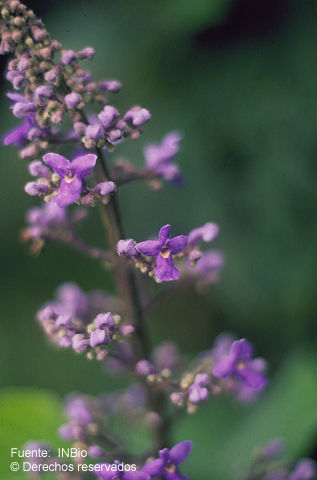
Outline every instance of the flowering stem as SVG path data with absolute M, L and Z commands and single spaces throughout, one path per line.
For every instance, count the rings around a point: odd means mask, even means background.
M 114 266 L 114 270 L 118 292 L 122 302 L 125 316 L 135 326 L 134 345 L 135 354 L 137 360 L 149 358 L 149 351 L 148 336 L 146 330 L 143 312 L 141 305 L 137 282 L 134 273 L 125 259 L 119 256 L 115 256 Z M 113 195 L 112 200 L 108 205 L 101 205 L 101 215 L 107 231 L 109 244 L 114 254 L 116 253 L 117 246 L 117 242 L 125 236 L 118 205 L 116 195 Z M 170 422 L 165 417 L 163 412 L 165 400 L 164 396 L 161 392 L 146 384 L 147 388 L 150 408 L 158 414 L 160 420 L 155 428 L 156 442 L 155 448 L 162 448 L 168 444 L 168 440 L 167 436 Z M 96 149 L 98 160 L 96 175 L 97 181 L 109 181 L 111 179 L 106 162 L 100 149 Z

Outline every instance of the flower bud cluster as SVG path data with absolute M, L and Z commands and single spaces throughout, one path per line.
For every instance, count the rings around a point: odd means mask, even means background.
M 173 391 L 170 396 L 171 400 L 175 405 L 182 406 L 186 406 L 189 413 L 194 413 L 197 409 L 198 404 L 207 400 L 210 396 L 222 394 L 228 392 L 240 401 L 247 402 L 253 400 L 266 385 L 267 381 L 265 376 L 266 364 L 265 360 L 261 358 L 253 358 L 253 350 L 251 344 L 244 339 L 237 341 L 232 336 L 225 334 L 221 334 L 216 340 L 213 348 L 200 354 L 191 369 L 184 372 L 177 384 L 179 388 L 177 391 Z
M 78 353 L 85 353 L 89 359 L 95 358 L 102 361 L 108 353 L 107 347 L 113 342 L 123 341 L 129 335 L 133 332 L 133 327 L 123 323 L 120 316 L 109 312 L 95 314 L 91 299 L 87 296 L 74 284 L 64 284 L 57 292 L 57 299 L 49 302 L 41 308 L 37 314 L 38 320 L 51 341 L 62 348 L 71 348 Z M 107 303 L 107 298 L 105 297 L 105 303 Z
M 86 47 L 78 52 L 71 50 L 63 50 L 61 44 L 50 37 L 42 22 L 18 0 L 0 2 L 0 22 L 1 34 L 0 53 L 12 53 L 13 57 L 8 64 L 7 79 L 19 93 L 8 93 L 9 98 L 14 102 L 11 108 L 15 118 L 23 120 L 21 124 L 6 135 L 3 140 L 5 145 L 14 145 L 21 149 L 20 156 L 31 160 L 36 159 L 55 144 L 72 143 L 77 147 L 83 146 L 87 149 L 105 148 L 111 150 L 126 137 L 137 139 L 142 132 L 142 127 L 151 117 L 148 110 L 139 106 L 132 107 L 122 117 L 117 109 L 109 104 L 106 94 L 120 92 L 121 83 L 113 79 L 96 82 L 90 72 L 82 67 L 81 62 L 93 59 L 95 53 L 93 47 Z M 68 130 L 68 123 L 63 120 L 70 117 L 72 130 Z M 90 112 L 86 113 L 85 108 L 89 106 Z M 94 109 L 99 112 L 96 118 Z
M 182 273 L 184 279 L 190 279 L 191 283 L 196 284 L 211 284 L 217 282 L 219 270 L 222 268 L 224 262 L 222 254 L 217 251 L 212 251 L 201 252 L 199 245 L 200 241 L 206 242 L 210 242 L 214 240 L 218 234 L 220 228 L 215 224 L 210 222 L 189 232 L 188 236 L 180 235 L 170 239 L 170 225 L 163 226 L 159 231 L 158 240 L 149 240 L 137 243 L 132 239 L 121 239 L 117 245 L 117 252 L 119 256 L 125 256 L 133 259 L 135 266 L 142 272 L 154 277 L 157 282 L 164 282 L 178 280 Z

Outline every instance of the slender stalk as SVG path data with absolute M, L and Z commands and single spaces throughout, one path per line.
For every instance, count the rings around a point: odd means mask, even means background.
M 122 304 L 125 317 L 135 326 L 134 343 L 134 349 L 137 360 L 148 358 L 149 354 L 149 346 L 148 337 L 144 320 L 144 316 L 139 295 L 137 282 L 133 271 L 125 259 L 114 254 L 114 272 L 116 280 L 117 288 Z M 108 239 L 112 251 L 116 254 L 117 242 L 125 236 L 117 200 L 117 194 L 115 194 L 109 204 L 105 205 L 100 204 L 102 219 L 107 231 Z M 164 394 L 155 387 L 147 384 L 147 388 L 150 408 L 159 415 L 160 421 L 155 428 L 156 443 L 155 448 L 162 448 L 168 444 L 168 433 L 170 422 L 164 414 L 164 407 L 165 399 Z M 106 162 L 100 149 L 96 149 L 98 157 L 98 162 L 96 172 L 96 181 L 109 181 L 111 178 Z

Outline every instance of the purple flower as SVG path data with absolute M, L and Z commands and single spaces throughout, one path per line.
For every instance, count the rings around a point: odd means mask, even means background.
M 77 53 L 79 59 L 83 59 L 92 60 L 95 54 L 95 52 L 94 48 L 87 46 L 89 47 L 86 47 Z
M 150 480 L 151 477 L 143 471 L 135 470 L 131 470 L 126 467 L 128 466 L 116 460 L 113 464 L 105 463 L 95 465 L 95 469 L 94 472 L 97 477 L 102 480 Z
M 43 164 L 41 161 L 34 161 L 30 163 L 28 168 L 31 175 L 36 177 L 37 176 L 46 177 L 48 176 L 50 172 L 49 168 L 44 165 Z
M 20 147 L 24 146 L 27 141 L 27 136 L 33 125 L 29 117 L 27 115 L 24 122 L 18 126 L 9 131 L 3 138 L 3 144 L 6 146 L 10 145 L 14 145 L 18 147 Z
M 68 50 L 64 51 L 61 57 L 61 60 L 64 65 L 69 65 L 72 61 L 76 59 L 76 53 L 72 50 Z
M 78 93 L 72 92 L 64 97 L 64 99 L 66 106 L 70 109 L 72 109 L 76 107 L 82 100 L 82 98 Z
M 115 123 L 119 118 L 119 113 L 113 106 L 107 105 L 104 108 L 98 115 L 99 120 L 101 124 L 104 128 L 106 130 L 108 129 L 115 124 Z
M 118 241 L 117 246 L 117 252 L 119 256 L 125 255 L 133 257 L 137 257 L 139 254 L 135 247 L 136 246 L 136 242 L 132 239 L 127 239 L 123 240 L 123 239 Z
M 141 375 L 141 376 L 145 376 L 155 373 L 155 367 L 147 360 L 139 360 L 136 365 L 136 369 L 137 373 Z
M 188 236 L 190 245 L 195 246 L 198 244 L 200 239 L 204 241 L 205 242 L 210 242 L 214 240 L 219 233 L 219 227 L 214 223 L 208 222 L 208 223 L 191 231 Z
M 125 121 L 133 126 L 138 127 L 142 125 L 150 120 L 151 116 L 150 112 L 146 109 L 139 106 L 136 106 L 132 108 L 125 114 L 124 119 Z
M 144 149 L 144 154 L 146 162 L 146 167 L 151 170 L 157 175 L 172 183 L 179 183 L 182 181 L 179 166 L 173 163 L 174 156 L 179 152 L 179 144 L 182 138 L 180 134 L 176 132 L 171 132 L 165 136 L 160 144 L 147 144 Z
M 89 154 L 77 157 L 71 162 L 61 155 L 53 153 L 49 153 L 43 156 L 44 162 L 52 168 L 62 180 L 59 189 L 58 194 L 54 197 L 54 201 L 61 207 L 69 205 L 77 201 L 80 197 L 83 187 L 83 179 L 89 176 L 92 172 L 97 160 L 97 156 L 93 154 Z
M 46 184 L 38 182 L 28 182 L 25 186 L 24 188 L 26 193 L 31 196 L 36 196 L 40 194 L 46 194 L 48 191 L 48 187 Z
M 179 471 L 178 465 L 184 462 L 190 453 L 192 449 L 192 441 L 184 441 L 177 444 L 172 448 L 170 450 L 167 448 L 159 451 L 159 458 L 153 460 L 146 463 L 142 470 L 144 472 L 148 473 L 151 477 L 160 476 L 167 480 L 188 480 L 187 477 L 182 476 Z
M 73 394 L 67 398 L 66 409 L 66 413 L 69 419 L 77 422 L 82 425 L 86 425 L 90 423 L 92 419 L 91 407 L 87 398 L 82 395 Z
M 224 266 L 224 257 L 222 253 L 214 250 L 210 250 L 203 253 L 196 263 L 194 267 L 189 267 L 189 272 L 197 276 L 201 279 L 204 284 L 214 284 L 218 279 L 220 269 Z
M 141 253 L 148 256 L 156 256 L 156 262 L 155 275 L 159 281 L 170 281 L 179 279 L 180 274 L 179 270 L 174 266 L 173 259 L 173 255 L 181 253 L 186 248 L 188 241 L 188 236 L 180 235 L 170 239 L 170 225 L 164 225 L 159 232 L 159 240 L 150 240 L 141 242 L 136 245 L 136 249 Z
M 247 386 L 259 390 L 263 388 L 266 385 L 267 381 L 266 377 L 257 369 L 256 360 L 252 359 L 253 351 L 252 346 L 244 339 L 233 342 L 230 349 L 229 354 L 225 356 L 217 362 L 213 370 L 213 374 L 218 378 L 225 378 L 231 376 L 235 377 L 241 380 Z
M 116 190 L 116 185 L 114 182 L 110 181 L 105 181 L 107 182 L 103 182 L 96 185 L 95 189 L 98 194 L 102 196 L 106 196 L 112 193 Z
M 101 81 L 99 85 L 101 89 L 105 90 L 112 93 L 116 93 L 119 92 L 122 86 L 120 82 L 118 80 L 112 79 L 114 80 L 107 80 L 102 82 Z
M 316 464 L 314 461 L 308 458 L 302 458 L 297 464 L 294 470 L 287 479 L 292 480 L 312 480 L 317 477 L 316 476 L 317 471 Z
M 198 403 L 204 401 L 208 398 L 208 391 L 206 387 L 210 384 L 210 378 L 208 374 L 200 373 L 195 376 L 195 378 L 194 382 L 189 388 L 189 400 L 194 403 Z

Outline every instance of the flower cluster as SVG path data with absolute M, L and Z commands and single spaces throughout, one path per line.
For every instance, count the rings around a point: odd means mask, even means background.
M 172 238 L 170 235 L 171 229 L 170 225 L 166 225 L 161 228 L 157 240 L 148 240 L 138 243 L 131 239 L 122 239 L 118 242 L 117 251 L 120 256 L 124 255 L 133 259 L 137 268 L 155 278 L 156 282 L 164 282 L 178 280 L 182 271 L 185 277 L 190 277 L 193 281 L 201 279 L 204 283 L 214 283 L 217 279 L 217 275 L 223 264 L 223 258 L 220 252 L 214 251 L 201 252 L 199 245 L 200 241 L 207 242 L 213 241 L 218 234 L 219 230 L 216 224 L 210 222 L 189 232 L 188 236 L 182 234 Z M 179 268 L 174 265 L 176 261 Z
M 203 402 L 213 395 L 218 395 L 225 392 L 231 393 L 237 399 L 245 402 L 253 400 L 266 385 L 267 381 L 265 374 L 266 366 L 265 360 L 261 358 L 253 358 L 253 350 L 251 344 L 244 339 L 236 340 L 230 335 L 223 334 L 216 339 L 213 348 L 200 354 L 194 363 L 192 368 L 184 372 L 180 380 L 177 384 L 180 389 L 170 394 L 171 401 L 178 406 L 182 406 L 186 405 L 189 413 L 195 412 L 199 403 Z
M 256 449 L 252 466 L 248 479 L 249 480 L 256 478 L 260 480 L 315 480 L 317 476 L 317 466 L 316 462 L 309 458 L 302 458 L 291 468 L 284 459 L 280 459 L 285 447 L 283 439 L 275 438 L 266 445 L 264 447 Z
M 65 284 L 57 290 L 56 300 L 48 303 L 36 314 L 39 322 L 52 342 L 63 348 L 71 348 L 79 353 L 87 352 L 87 357 L 92 358 L 96 357 L 99 360 L 103 360 L 107 354 L 106 348 L 113 342 L 122 340 L 133 332 L 133 326 L 123 323 L 120 316 L 109 312 L 96 314 L 96 305 L 94 301 L 94 294 L 87 296 L 74 284 Z M 116 302 L 110 297 L 104 296 L 103 302 L 106 307 Z

